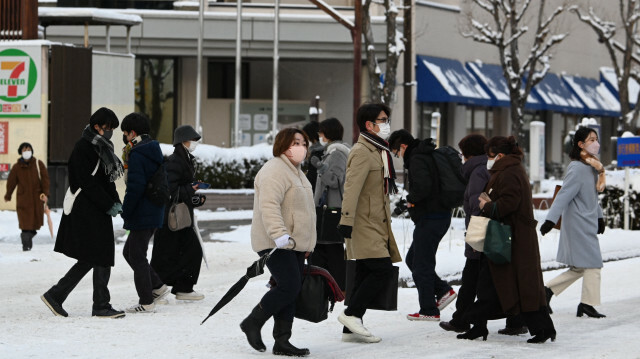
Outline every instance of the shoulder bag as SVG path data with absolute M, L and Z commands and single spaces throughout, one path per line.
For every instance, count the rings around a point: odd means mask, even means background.
M 317 222 L 316 220 L 317 241 L 326 242 L 344 242 L 344 239 L 338 230 L 338 226 L 341 218 L 341 208 L 335 207 L 327 207 L 328 200 L 329 188 L 327 185 L 322 196 L 321 206 L 316 208 Z M 338 179 L 338 189 L 340 193 L 341 201 L 342 199 L 342 191 L 340 182 Z
M 483 249 L 485 256 L 495 264 L 505 264 L 511 262 L 512 233 L 510 225 L 504 224 L 497 220 L 491 219 L 487 226 L 486 236 Z M 497 204 L 495 204 L 492 210 L 492 218 L 497 211 Z
M 171 206 L 170 207 L 167 220 L 168 228 L 172 231 L 178 231 L 188 227 L 191 227 L 192 223 L 190 214 L 188 206 L 184 203 L 178 201 L 179 195 L 179 187 Z
M 76 192 L 74 193 L 71 191 L 70 186 L 67 191 L 63 200 L 63 211 L 65 215 L 69 215 L 71 213 L 75 199 L 80 193 L 82 189 L 83 188 L 78 188 Z M 96 166 L 91 174 L 91 177 L 95 175 L 98 169 L 100 161 L 100 159 L 98 159 Z

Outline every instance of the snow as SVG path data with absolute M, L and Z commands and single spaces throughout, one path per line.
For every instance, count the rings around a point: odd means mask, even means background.
M 37 14 L 41 17 L 91 17 L 97 20 L 118 21 L 128 22 L 134 24 L 142 23 L 142 19 L 140 16 L 136 15 L 125 14 L 118 11 L 94 8 L 64 7 L 40 7 Z
M 219 299 L 244 273 L 247 266 L 257 258 L 249 243 L 250 225 L 243 225 L 230 232 L 213 234 L 217 242 L 204 242 L 211 269 L 203 267 L 196 289 L 207 296 L 202 302 L 182 302 L 169 295 L 169 304 L 158 306 L 156 314 L 129 314 L 121 320 L 91 318 L 91 274 L 84 278 L 63 305 L 71 317 L 54 317 L 38 297 L 67 271 L 75 261 L 52 251 L 53 243 L 44 227 L 34 239 L 32 252 L 21 252 L 15 211 L 0 211 L 0 283 L 5 293 L 0 299 L 2 309 L 3 337 L 0 343 L 0 358 L 55 358 L 70 357 L 91 358 L 138 357 L 173 358 L 177 356 L 193 358 L 254 358 L 271 354 L 259 354 L 249 347 L 238 325 L 265 292 L 268 272 L 252 280 L 233 301 L 201 326 L 200 323 Z M 503 336 L 496 333 L 504 324 L 504 320 L 489 321 L 490 334 L 486 342 L 457 340 L 454 333 L 442 331 L 435 322 L 408 322 L 404 316 L 417 310 L 417 294 L 415 288 L 398 288 L 398 312 L 368 311 L 364 322 L 373 333 L 383 338 L 380 344 L 365 345 L 340 342 L 341 326 L 336 319 L 345 306 L 338 302 L 328 320 L 315 324 L 300 320 L 294 322 L 292 344 L 309 348 L 314 358 L 420 358 L 425 352 L 415 350 L 417 343 L 428 343 L 429 356 L 439 358 L 465 357 L 484 358 L 565 358 L 569 352 L 575 358 L 636 357 L 640 347 L 640 342 L 636 340 L 640 312 L 637 307 L 640 290 L 637 279 L 640 274 L 640 257 L 605 263 L 602 273 L 602 305 L 596 308 L 608 316 L 604 319 L 576 318 L 575 311 L 580 299 L 580 281 L 552 300 L 553 318 L 558 334 L 556 342 L 539 345 L 526 344 L 527 335 L 517 337 Z M 437 272 L 446 279 L 458 279 L 463 265 L 463 219 L 454 218 L 451 228 L 440 244 L 437 256 Z M 115 265 L 110 281 L 111 302 L 117 309 L 132 305 L 137 301 L 132 271 L 122 258 L 122 236 L 116 245 Z M 623 258 L 640 255 L 640 242 L 634 232 L 608 229 L 599 237 L 605 259 Z M 554 259 L 558 241 L 557 231 L 553 230 L 540 240 L 542 263 L 545 268 L 557 266 Z M 392 226 L 400 250 L 404 255 L 410 243 L 413 224 L 408 219 L 394 219 Z M 196 212 L 199 219 L 249 219 L 252 211 Z M 263 339 L 269 350 L 273 344 L 271 319 L 262 330 Z M 453 304 L 442 311 L 442 320 L 449 320 L 454 310 Z M 543 273 L 546 281 L 560 274 L 559 269 Z M 122 233 L 122 222 L 118 216 L 113 228 Z M 546 211 L 535 211 L 538 221 L 544 219 Z M 408 276 L 408 269 L 400 262 L 401 276 Z M 53 211 L 56 228 L 61 215 L 60 211 Z
M 567 87 L 563 84 L 561 79 L 555 73 L 547 73 L 545 77 L 532 89 L 543 101 L 543 103 L 553 106 L 563 108 L 560 110 L 566 110 L 567 108 L 573 112 L 582 112 L 584 107 L 577 97 L 571 93 Z
M 564 75 L 563 78 L 567 84 L 576 94 L 581 101 L 591 110 L 599 111 L 620 112 L 620 104 L 614 95 L 607 89 L 605 84 L 593 79 L 585 78 L 574 76 Z
M 454 96 L 459 96 L 480 99 L 490 100 L 490 96 L 485 92 L 470 72 L 463 67 L 457 60 L 450 60 L 438 59 L 445 61 L 450 62 L 452 66 L 443 66 L 433 61 L 428 61 L 427 57 L 421 56 L 423 63 L 438 80 L 447 93 Z
M 504 77 L 502 67 L 496 64 L 486 64 L 476 61 L 472 62 L 467 62 L 466 65 L 472 74 L 476 76 L 480 82 L 485 84 L 489 91 L 496 99 L 500 106 L 510 107 L 510 98 L 508 85 Z M 539 101 L 533 96 L 531 95 L 527 97 L 527 105 L 538 105 Z
M 234 161 L 241 162 L 245 159 L 249 160 L 256 159 L 269 159 L 273 157 L 272 146 L 264 143 L 252 146 L 242 146 L 234 148 L 227 148 L 204 144 L 199 144 L 193 153 L 194 156 L 201 162 L 210 165 L 220 161 L 224 163 L 229 163 Z M 173 146 L 169 144 L 160 144 L 163 155 L 168 156 L 172 154 L 174 150 Z
M 600 70 L 601 80 L 611 87 L 616 93 L 619 96 L 617 93 L 619 90 L 618 76 L 616 74 L 614 68 L 610 67 L 601 67 Z M 640 85 L 636 80 L 629 76 L 628 89 L 628 96 L 630 104 L 634 107 L 638 96 L 639 91 L 640 93 Z

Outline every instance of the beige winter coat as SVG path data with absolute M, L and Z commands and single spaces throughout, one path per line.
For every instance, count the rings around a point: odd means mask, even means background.
M 379 150 L 361 136 L 358 141 L 353 147 L 348 158 L 340 224 L 352 226 L 352 238 L 345 238 L 348 259 L 361 259 L 390 257 L 393 262 L 398 262 L 402 260 L 391 229 L 391 216 L 388 196 L 384 193 L 383 176 L 383 164 Z
M 295 167 L 284 154 L 270 160 L 260 169 L 255 178 L 254 185 L 255 190 L 251 234 L 252 249 L 257 252 L 275 247 L 275 239 L 287 234 L 296 241 L 295 251 L 312 252 L 316 244 L 316 214 L 311 185 L 299 166 Z

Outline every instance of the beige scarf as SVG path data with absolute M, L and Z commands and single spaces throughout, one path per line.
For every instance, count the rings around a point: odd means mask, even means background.
M 596 188 L 598 192 L 603 192 L 606 185 L 605 170 L 602 164 L 598 159 L 598 158 L 588 153 L 584 150 L 580 151 L 580 156 L 583 162 L 593 167 L 598 173 L 598 179 L 596 184 Z

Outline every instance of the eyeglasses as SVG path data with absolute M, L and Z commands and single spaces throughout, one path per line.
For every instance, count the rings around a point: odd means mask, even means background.
M 376 124 L 389 124 L 391 120 L 389 117 L 385 117 L 381 118 L 378 118 L 374 121 L 372 121 Z M 378 121 L 382 121 L 383 122 L 378 122 Z

